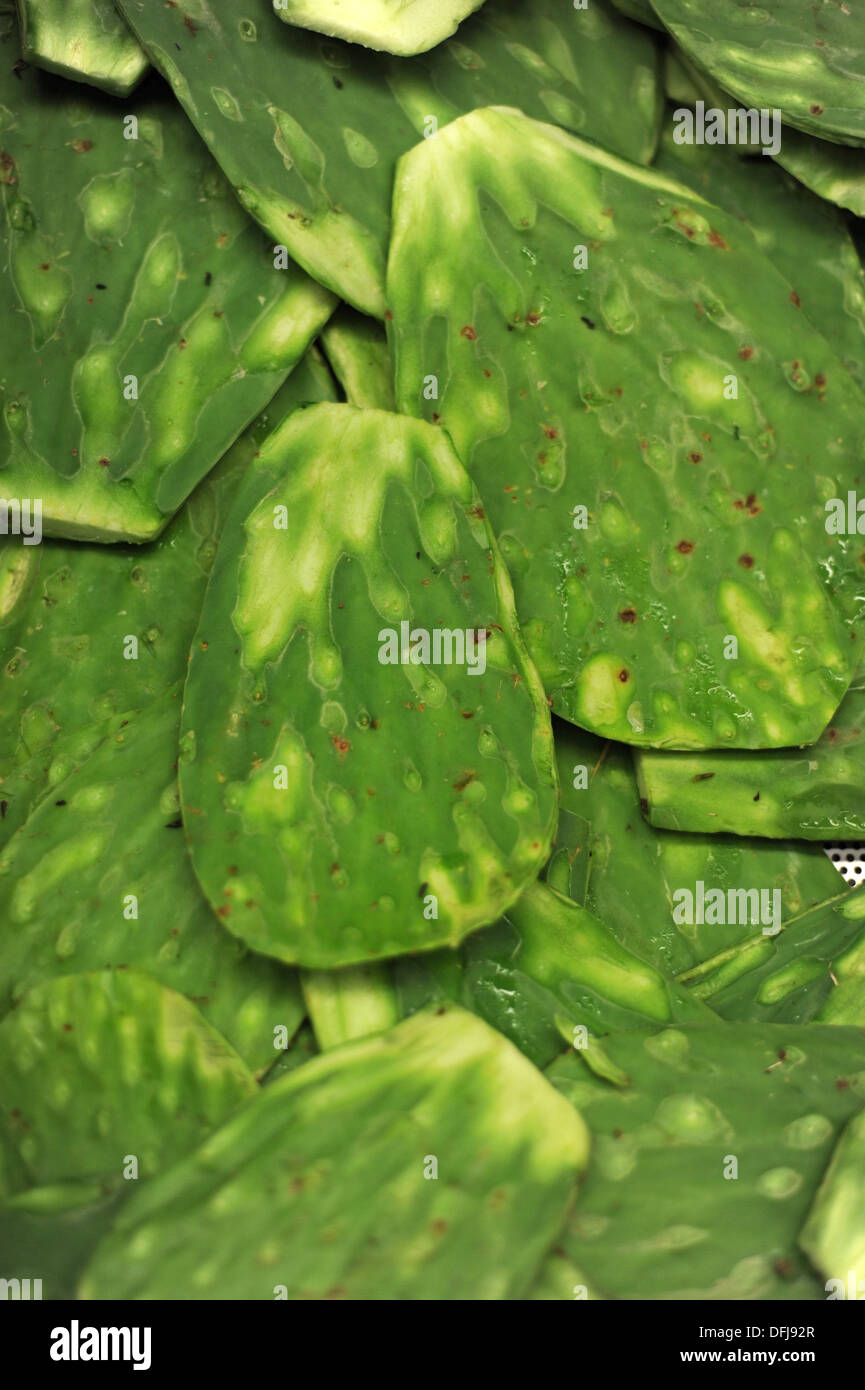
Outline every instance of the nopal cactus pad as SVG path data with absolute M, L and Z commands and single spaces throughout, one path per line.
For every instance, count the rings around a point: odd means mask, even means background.
M 849 4 L 812 4 L 807 0 L 762 0 L 759 5 L 742 4 L 735 0 L 651 0 L 654 10 L 685 52 L 748 107 L 780 109 L 786 123 L 827 140 L 843 144 L 865 144 L 865 33 L 857 7 Z
M 686 748 L 782 746 L 816 740 L 842 698 L 857 662 L 854 626 L 860 570 L 858 537 L 827 535 L 825 502 L 851 489 L 865 449 L 865 399 L 825 340 L 803 317 L 796 292 L 757 248 L 751 230 L 668 177 L 630 165 L 561 130 L 499 107 L 461 117 L 403 158 L 398 172 L 388 282 L 398 407 L 447 429 L 478 487 L 513 578 L 520 622 L 557 714 L 605 736 L 640 745 Z
M 273 9 L 287 23 L 400 56 L 409 56 L 427 51 L 453 34 L 461 22 L 483 4 L 485 0 L 346 0 L 273 0 Z
M 384 278 L 394 169 L 398 156 L 468 109 L 507 100 L 533 115 L 569 125 L 637 160 L 650 159 L 659 129 L 659 61 L 655 40 L 596 2 L 582 12 L 557 0 L 490 0 L 461 27 L 459 36 L 423 56 L 402 61 L 282 24 L 263 2 L 253 17 L 238 15 L 236 0 L 190 0 L 174 7 L 143 0 L 120 0 L 120 9 L 236 189 L 244 207 L 307 272 L 363 312 L 381 318 L 385 310 Z
M 196 873 L 225 926 L 258 951 L 304 965 L 325 968 L 457 942 L 468 932 L 497 918 L 537 873 L 549 853 L 556 803 L 549 710 L 515 622 L 510 582 L 473 486 L 444 435 L 420 421 L 345 405 L 318 405 L 292 416 L 266 441 L 239 492 L 222 538 L 192 653 L 185 695 L 180 770 L 183 818 Z
M 44 756 L 22 766 L 1 788 L 4 842 L 0 851 L 0 1014 L 26 989 L 53 978 L 105 966 L 142 968 L 164 985 L 191 998 L 255 1071 L 272 1063 L 278 1042 L 294 1035 L 304 1012 L 295 972 L 247 952 L 220 928 L 197 884 L 183 842 L 176 775 L 179 693 L 171 690 L 141 711 L 120 715 L 80 732 L 58 737 Z
M 17 0 L 21 29 L 21 53 L 26 62 L 69 78 L 90 84 L 115 95 L 127 96 L 139 82 L 149 66 L 147 57 L 110 0 Z
M 605 1050 L 628 1084 L 612 1084 L 592 1071 L 579 1050 L 553 1064 L 546 1075 L 578 1107 L 593 1135 L 592 1157 L 579 1199 L 544 1273 L 564 1259 L 574 1262 L 599 1296 L 625 1300 L 808 1300 L 825 1298 L 823 1283 L 797 1248 L 797 1236 L 840 1130 L 865 1101 L 865 1034 L 862 1029 L 780 1025 L 691 1025 L 604 1038 Z
M 31 66 L 14 73 L 14 33 L 0 41 L 0 115 L 3 119 L 0 188 L 3 207 L 5 327 L 0 352 L 0 451 L 3 498 L 40 499 L 44 534 L 105 541 L 153 539 L 194 487 L 277 390 L 335 306 L 332 297 L 293 266 L 276 268 L 271 245 L 240 211 L 230 187 L 161 83 L 149 85 L 122 109 L 92 88 L 73 88 Z
M 587 1156 L 585 1127 L 576 1112 L 517 1050 L 477 1018 L 451 1006 L 420 1012 L 380 1037 L 340 1046 L 263 1089 L 261 1096 L 192 1155 L 143 1189 L 123 1209 L 114 1232 L 97 1252 L 81 1282 L 83 1298 L 171 1298 L 236 1299 L 519 1299 L 560 1228 Z
M 129 1157 L 136 1159 L 136 1177 L 149 1177 L 191 1149 L 257 1090 L 251 1074 L 231 1048 L 187 1000 L 139 972 L 100 971 L 49 981 L 30 990 L 0 1025 L 0 1106 L 3 1122 L 0 1140 L 0 1182 L 5 1193 L 73 1180 L 104 1179 L 112 1188 L 121 1186 Z

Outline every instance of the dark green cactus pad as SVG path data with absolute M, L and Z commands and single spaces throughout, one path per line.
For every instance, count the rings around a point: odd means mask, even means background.
M 180 768 L 183 816 L 195 870 L 222 924 L 256 950 L 289 962 L 323 969 L 452 943 L 498 917 L 537 874 L 548 855 L 557 807 L 549 711 L 514 618 L 512 588 L 476 493 L 445 436 L 422 422 L 344 405 L 319 405 L 288 418 L 261 448 L 226 524 L 193 648 L 185 696 Z
M 811 5 L 810 0 L 761 0 L 759 7 L 734 0 L 650 0 L 655 11 L 685 52 L 748 107 L 780 109 L 786 123 L 829 141 L 845 144 L 865 144 L 865 32 L 856 6 L 844 4 Z
M 843 696 L 858 659 L 853 628 L 861 570 L 859 537 L 827 535 L 825 501 L 852 488 L 865 449 L 865 400 L 826 342 L 804 318 L 796 292 L 757 248 L 750 229 L 665 176 L 631 166 L 564 132 L 502 108 L 465 115 L 404 157 L 398 173 L 388 283 L 398 406 L 446 428 L 476 482 L 511 573 L 522 630 L 557 713 L 600 734 L 638 745 L 686 748 L 779 746 L 816 741 Z M 438 398 L 425 396 L 431 378 Z
M 180 709 L 177 692 L 169 692 L 140 712 L 124 715 L 72 735 L 59 737 L 43 759 L 22 768 L 1 788 L 5 842 L 0 853 L 0 1011 L 25 990 L 52 979 L 105 966 L 143 968 L 164 986 L 188 996 L 256 1071 L 273 1063 L 280 1028 L 290 1039 L 305 1013 L 295 973 L 247 952 L 220 928 L 197 884 L 186 853 L 180 821 L 176 766 Z
M 725 752 L 692 754 L 642 751 L 636 765 L 646 814 L 653 826 L 676 830 L 823 841 L 865 839 L 865 672 L 860 672 L 818 743 L 807 748 L 744 753 Z
M 363 312 L 381 318 L 385 309 L 384 277 L 396 159 L 431 131 L 474 107 L 507 100 L 533 115 L 568 125 L 636 160 L 649 160 L 654 149 L 660 121 L 660 74 L 656 41 L 596 1 L 583 13 L 553 0 L 491 0 L 460 28 L 459 36 L 421 58 L 399 60 L 284 25 L 266 5 L 256 6 L 254 19 L 238 14 L 235 0 L 189 0 L 175 8 L 145 0 L 120 0 L 120 9 L 236 189 L 244 208 L 312 275 Z
M 395 0 L 333 0 L 273 0 L 274 11 L 287 23 L 395 55 L 409 56 L 427 51 L 451 36 L 463 20 L 483 4 L 485 0 Z
M 386 337 L 380 324 L 344 305 L 332 317 L 321 336 L 321 343 L 331 367 L 341 386 L 347 403 L 363 408 L 394 410 L 393 369 Z
M 21 53 L 27 62 L 62 76 L 90 84 L 115 95 L 126 96 L 135 88 L 149 66 L 146 56 L 133 35 L 114 7 L 113 0 L 17 0 L 21 29 Z
M 577 1206 L 544 1272 L 544 1283 L 554 1283 L 556 1266 L 573 1263 L 582 1274 L 552 1296 L 570 1299 L 582 1296 L 570 1284 L 587 1284 L 597 1297 L 650 1300 L 804 1300 L 825 1298 L 823 1283 L 797 1249 L 796 1238 L 840 1129 L 865 1101 L 865 1030 L 744 1024 L 739 1026 L 689 1024 L 682 1027 L 605 1038 L 607 1056 L 626 1079 L 615 1085 L 594 1073 L 578 1051 L 554 1064 L 547 1075 L 582 1113 L 593 1134 L 592 1158 Z
M 655 829 L 644 821 L 630 751 L 557 724 L 556 745 L 563 802 L 556 849 L 547 872 L 550 881 L 567 891 L 571 863 L 586 863 L 584 905 L 606 924 L 621 944 L 667 973 L 724 1017 L 737 1020 L 803 1023 L 812 1020 L 833 993 L 835 960 L 865 936 L 865 894 L 849 888 L 819 846 L 725 836 L 693 835 Z M 675 896 L 684 889 L 694 895 L 691 912 L 684 897 Z M 703 912 L 697 910 L 698 883 L 703 883 Z M 704 895 L 719 890 L 725 896 L 710 903 Z M 865 1024 L 865 1010 L 856 1019 Z
M 99 1179 L 109 1188 L 121 1188 L 128 1159 L 137 1159 L 137 1178 L 148 1178 L 190 1150 L 257 1090 L 253 1077 L 234 1051 L 189 1001 L 139 971 L 102 971 L 51 980 L 28 991 L 0 1024 L 0 1188 L 4 1194 L 66 1182 Z
M 865 1296 L 865 1186 L 862 1181 L 865 1170 L 865 1109 L 849 1120 L 840 1138 L 800 1236 L 800 1243 L 818 1270 L 836 1283 L 829 1291 L 837 1298 L 862 1300 Z
M 757 243 L 797 293 L 802 314 L 826 338 L 860 387 L 865 386 L 865 273 L 844 217 L 767 159 L 741 158 L 728 147 L 675 144 L 671 122 L 665 129 L 654 164 L 662 172 L 681 181 L 752 228 Z M 865 165 L 865 151 L 859 156 Z
M 276 269 L 271 245 L 240 211 L 231 188 L 157 78 L 122 108 L 92 88 L 74 87 L 30 67 L 13 73 L 13 39 L 8 34 L 0 44 L 0 183 L 6 251 L 0 287 L 6 322 L 0 352 L 0 479 L 4 498 L 41 498 L 44 534 L 105 541 L 152 539 L 254 416 L 264 408 L 333 309 L 333 298 L 296 268 Z
M 414 1015 L 384 1036 L 339 1047 L 264 1089 L 258 1099 L 190 1157 L 134 1195 L 82 1280 L 83 1298 L 440 1300 L 520 1298 L 559 1230 L 587 1158 L 585 1127 L 577 1114 L 517 1050 L 471 1014 L 445 1005 Z
M 156 542 L 146 547 L 119 544 L 115 546 L 48 540 L 39 546 L 24 545 L 14 538 L 0 540 L 0 799 L 8 799 L 3 784 L 13 767 L 47 751 L 58 733 L 69 734 L 148 703 L 183 677 L 220 531 L 236 485 L 264 439 L 298 404 L 336 399 L 335 384 L 318 350 L 312 348 L 262 413 L 206 477 Z

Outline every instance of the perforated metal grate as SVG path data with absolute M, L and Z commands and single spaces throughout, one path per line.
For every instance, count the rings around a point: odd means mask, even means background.
M 825 852 L 842 875 L 847 883 L 860 885 L 865 883 L 865 843 L 838 842 L 824 845 Z

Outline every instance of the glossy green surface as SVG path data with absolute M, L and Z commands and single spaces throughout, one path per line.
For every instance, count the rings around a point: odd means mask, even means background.
M 637 745 L 672 748 L 781 746 L 817 740 L 854 675 L 861 545 L 857 537 L 827 535 L 824 502 L 851 489 L 865 446 L 865 397 L 803 313 L 796 291 L 757 247 L 751 229 L 664 175 L 635 167 L 552 127 L 499 107 L 465 116 L 404 157 L 398 174 L 388 283 L 398 406 L 446 429 L 472 474 L 512 575 L 519 618 L 555 712 L 595 732 Z M 437 398 L 426 399 L 429 379 L 437 380 Z
M 265 443 L 238 494 L 220 545 L 192 655 L 185 695 L 180 770 L 183 821 L 196 873 L 225 927 L 255 949 L 285 961 L 326 969 L 458 941 L 468 932 L 496 919 L 538 872 L 549 853 L 556 807 L 549 710 L 515 622 L 511 586 L 472 484 L 444 436 L 427 425 L 381 411 L 322 405 L 289 418 Z

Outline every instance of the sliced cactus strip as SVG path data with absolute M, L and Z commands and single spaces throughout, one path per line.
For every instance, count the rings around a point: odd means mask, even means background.
M 741 158 L 728 147 L 676 144 L 672 119 L 665 125 L 655 164 L 660 171 L 691 186 L 695 191 L 751 226 L 758 245 L 796 292 L 803 316 L 825 337 L 860 387 L 865 386 L 865 273 L 843 215 L 820 200 L 767 159 Z M 865 165 L 865 151 L 859 156 Z
M 483 4 L 485 0 L 347 0 L 273 0 L 273 9 L 287 23 L 395 55 L 409 56 L 425 52 L 454 34 L 461 22 Z
M 512 576 L 521 625 L 556 712 L 598 733 L 637 745 L 686 748 L 779 746 L 816 741 L 849 686 L 857 659 L 855 633 L 860 539 L 827 534 L 826 500 L 848 496 L 865 446 L 865 399 L 824 340 L 803 317 L 796 292 L 759 250 L 750 229 L 661 174 L 634 167 L 560 130 L 499 107 L 462 117 L 404 157 L 397 178 L 388 286 L 398 406 L 446 428 L 475 481 Z M 432 379 L 438 398 L 425 398 Z
M 694 754 L 640 751 L 636 764 L 645 812 L 653 826 L 676 830 L 823 841 L 865 839 L 865 672 L 861 671 L 818 743 L 808 748 L 742 753 L 729 751 Z
M 833 992 L 834 961 L 865 935 L 865 894 L 849 889 L 819 846 L 725 836 L 702 836 L 655 829 L 644 821 L 630 751 L 557 723 L 555 740 L 563 798 L 556 849 L 548 874 L 555 883 L 572 856 L 588 861 L 584 906 L 604 922 L 622 945 L 667 973 L 723 1017 L 748 1021 L 808 1022 Z
M 597 1296 L 617 1299 L 722 1300 L 804 1300 L 825 1298 L 824 1286 L 796 1246 L 797 1235 L 840 1129 L 865 1102 L 865 1030 L 810 1026 L 691 1024 L 606 1038 L 605 1048 L 628 1082 L 617 1086 L 593 1073 L 579 1050 L 553 1064 L 547 1075 L 580 1111 L 593 1133 L 592 1157 L 580 1197 L 550 1265 L 564 1257 L 573 1262 Z M 571 1286 L 558 1295 L 571 1300 L 581 1295 Z
M 865 32 L 855 6 L 826 4 L 815 7 L 806 0 L 761 0 L 760 6 L 743 5 L 734 0 L 651 0 L 654 10 L 684 51 L 748 107 L 780 110 L 786 123 L 823 139 L 842 144 L 865 144 Z
M 0 115 L 3 119 L 0 183 L 3 204 L 5 329 L 0 350 L 0 475 L 4 499 L 40 501 L 44 534 L 103 541 L 152 539 L 250 421 L 264 408 L 332 311 L 334 299 L 293 265 L 277 270 L 271 245 L 240 211 L 231 189 L 162 84 L 155 79 L 123 109 L 91 88 L 69 87 L 32 67 L 13 73 L 13 34 L 0 41 Z
M 330 968 L 456 942 L 499 916 L 537 874 L 549 853 L 556 807 L 549 710 L 515 622 L 511 585 L 476 493 L 445 436 L 422 422 L 344 405 L 318 405 L 288 418 L 265 443 L 239 491 L 222 539 L 189 664 L 181 745 L 182 809 L 197 877 L 226 928 L 260 952 L 313 968 Z
M 401 61 L 289 27 L 264 5 L 256 7 L 255 18 L 239 17 L 235 0 L 193 0 L 174 8 L 144 0 L 120 0 L 119 8 L 180 101 L 252 216 L 311 275 L 364 313 L 382 318 L 385 310 L 384 276 L 394 169 L 399 156 L 450 120 L 474 107 L 507 99 L 533 115 L 565 123 L 635 159 L 650 159 L 659 125 L 659 64 L 656 41 L 596 2 L 583 13 L 553 0 L 490 0 L 454 39 L 424 57 Z
M 8 799 L 3 783 L 15 765 L 29 761 L 32 782 L 35 754 L 43 753 L 51 764 L 50 744 L 58 733 L 70 734 L 147 703 L 183 678 L 217 541 L 234 489 L 264 439 L 298 404 L 336 399 L 335 384 L 318 350 L 312 348 L 265 409 L 203 481 L 157 541 L 146 547 L 47 540 L 33 547 L 12 538 L 0 540 L 0 799 Z
M 234 1051 L 189 1001 L 140 972 L 105 970 L 47 981 L 26 993 L 0 1025 L 0 1166 L 0 1188 L 7 1194 L 29 1188 L 86 1179 L 103 1181 L 107 1190 L 121 1188 L 125 1177 L 149 1177 L 191 1149 L 257 1090 L 253 1077 Z
M 800 1243 L 818 1270 L 827 1277 L 826 1290 L 836 1298 L 861 1300 L 865 1297 L 865 1185 L 862 1180 L 865 1169 L 865 1109 L 850 1120 L 841 1135 L 800 1236 Z
M 347 306 L 342 306 L 329 322 L 321 336 L 322 345 L 349 404 L 364 408 L 394 410 L 393 369 L 386 337 L 379 323 L 358 313 Z
M 98 1251 L 81 1283 L 82 1297 L 237 1299 L 510 1299 L 522 1296 L 561 1225 L 587 1158 L 586 1129 L 576 1112 L 508 1042 L 471 1015 L 450 1005 L 407 1019 L 382 1037 L 349 1044 L 310 1062 L 271 1086 L 191 1157 L 143 1189 L 124 1207 L 115 1232 Z
M 137 41 L 114 7 L 113 0 L 18 0 L 21 29 L 21 53 L 26 61 L 46 70 L 95 86 L 114 95 L 127 96 L 135 87 L 149 67 L 147 58 Z
M 20 770 L 2 790 L 6 811 L 2 831 L 10 832 L 0 852 L 0 1009 L 5 1010 L 22 991 L 55 978 L 105 966 L 142 968 L 164 985 L 189 997 L 256 1071 L 272 1064 L 280 1038 L 291 1039 L 305 1011 L 295 973 L 247 952 L 220 928 L 197 884 L 183 843 L 176 776 L 179 697 L 170 691 L 141 712 L 118 716 L 96 730 L 57 739 L 31 787 L 29 767 Z

